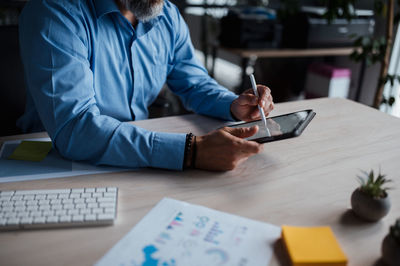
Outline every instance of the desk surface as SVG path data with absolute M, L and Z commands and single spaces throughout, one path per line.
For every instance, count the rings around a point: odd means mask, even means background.
M 400 147 L 400 120 L 357 103 L 341 99 L 320 99 L 277 104 L 272 116 L 313 107 L 317 115 L 300 137 L 267 144 L 263 153 L 253 157 L 232 172 L 211 172 L 196 170 L 177 172 L 154 169 L 145 169 L 128 172 L 0 184 L 0 189 L 44 189 L 89 186 L 118 186 L 120 190 L 117 222 L 114 226 L 66 229 L 7 232 L 0 233 L 0 265 L 90 265 L 97 261 L 135 225 L 159 200 L 166 196 L 242 216 L 279 225 L 283 224 L 309 226 L 330 225 L 349 259 L 349 265 L 372 265 L 379 259 L 381 243 L 390 226 L 400 214 L 400 186 L 399 169 Z M 392 208 L 388 216 L 376 223 L 365 223 L 356 218 L 349 210 L 351 193 L 358 185 L 356 177 L 361 171 L 379 167 L 393 180 L 395 189 L 390 191 Z M 220 126 L 223 122 L 195 115 L 136 121 L 136 125 L 152 130 L 162 129 L 171 132 L 193 132 L 199 135 Z M 281 247 L 278 243 L 271 265 L 285 264 L 287 258 L 281 255 Z M 0 138 L 0 142 L 25 136 Z M 37 133 L 34 137 L 45 136 Z

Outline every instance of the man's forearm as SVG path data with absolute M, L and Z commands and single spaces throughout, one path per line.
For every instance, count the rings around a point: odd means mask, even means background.
M 129 123 L 122 123 L 110 117 L 94 114 L 90 110 L 86 114 L 76 117 L 76 121 L 70 121 L 57 135 L 55 139 L 55 145 L 61 154 L 69 159 L 89 161 L 98 165 L 108 165 L 133 168 L 144 167 L 149 167 L 164 168 L 176 170 L 181 170 L 183 163 L 183 155 L 185 139 L 185 134 L 179 134 L 152 132 L 135 126 Z

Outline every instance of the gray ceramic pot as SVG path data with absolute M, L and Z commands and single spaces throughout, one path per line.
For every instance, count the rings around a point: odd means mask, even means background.
M 376 199 L 369 196 L 358 188 L 352 193 L 351 199 L 351 205 L 354 212 L 360 217 L 366 220 L 375 222 L 379 220 L 383 217 L 387 215 L 390 209 L 391 203 L 390 205 L 390 200 L 388 196 L 384 198 Z
M 382 258 L 384 262 L 388 265 L 393 266 L 399 266 L 400 264 L 400 245 L 389 233 L 384 239 L 382 243 Z

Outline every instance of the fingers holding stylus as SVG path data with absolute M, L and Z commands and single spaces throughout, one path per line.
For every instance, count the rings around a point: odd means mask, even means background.
M 253 94 L 252 89 L 249 89 L 245 91 L 238 97 L 237 101 L 238 103 L 239 104 L 243 106 L 244 105 L 257 106 L 258 104 L 258 97 Z
M 271 91 L 267 86 L 261 85 L 257 85 L 257 90 L 259 94 L 259 98 L 258 101 L 259 105 L 263 108 L 264 111 L 266 116 L 272 111 L 274 107 L 273 100 L 271 93 Z
M 256 90 L 253 90 L 253 88 L 248 89 L 241 93 L 238 98 L 233 101 L 231 105 L 231 112 L 234 118 L 238 120 L 248 121 L 257 120 L 261 118 L 259 108 L 260 106 L 267 117 L 274 107 L 273 104 L 273 99 L 271 95 L 271 90 L 267 87 L 263 85 L 255 85 Z

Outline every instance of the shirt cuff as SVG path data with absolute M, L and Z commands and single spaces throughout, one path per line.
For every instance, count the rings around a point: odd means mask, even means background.
M 157 168 L 164 168 L 174 170 L 182 170 L 184 157 L 184 152 L 186 140 L 186 134 L 171 133 L 167 133 L 155 132 L 153 140 L 153 152 L 152 157 L 151 166 Z
M 231 121 L 237 121 L 232 115 L 231 110 L 231 106 L 232 102 L 238 98 L 240 96 L 233 94 L 228 95 L 224 96 L 224 98 L 218 101 L 218 111 L 219 115 L 218 116 L 223 119 Z

